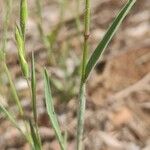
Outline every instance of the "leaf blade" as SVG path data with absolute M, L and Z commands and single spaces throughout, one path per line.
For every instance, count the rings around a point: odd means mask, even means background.
M 45 94 L 46 106 L 49 117 L 53 128 L 55 132 L 56 137 L 62 150 L 66 149 L 65 148 L 64 141 L 61 131 L 57 118 L 56 114 L 55 113 L 54 107 L 53 100 L 50 87 L 50 83 L 47 71 L 45 68 L 44 73 L 44 80 Z
M 102 40 L 98 45 L 95 50 L 92 54 L 86 66 L 85 72 L 85 76 L 84 81 L 87 79 L 90 73 L 96 64 L 99 58 L 102 54 L 109 43 L 113 37 L 116 32 L 118 28 L 121 24 L 124 19 L 129 12 L 132 7 L 136 1 L 137 0 L 128 0 L 128 2 L 126 4 L 121 10 L 118 14 L 117 16 L 111 25 L 108 29 Z

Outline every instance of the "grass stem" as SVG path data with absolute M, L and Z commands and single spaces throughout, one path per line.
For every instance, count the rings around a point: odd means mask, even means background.
M 86 0 L 85 9 L 84 25 L 84 38 L 83 51 L 82 66 L 82 75 L 81 82 L 84 82 L 85 72 L 86 65 L 87 61 L 88 45 L 89 34 L 90 28 L 90 0 Z
M 14 84 L 12 80 L 12 78 L 10 74 L 10 72 L 6 64 L 5 62 L 4 65 L 3 64 L 5 72 L 7 75 L 10 85 L 11 89 L 14 99 L 19 111 L 19 112 L 22 117 L 24 113 L 23 112 L 23 111 L 19 98 Z
M 79 96 L 79 106 L 78 119 L 77 134 L 77 150 L 82 150 L 82 142 L 83 136 L 84 122 L 84 118 L 86 103 L 86 86 L 84 82 L 80 87 Z
M 79 98 L 79 107 L 78 116 L 77 133 L 77 150 L 82 150 L 82 142 L 83 136 L 84 122 L 84 118 L 86 103 L 86 84 L 84 79 L 85 77 L 85 71 L 87 60 L 88 47 L 88 43 L 90 28 L 90 0 L 86 0 L 85 5 L 85 9 L 84 26 L 84 39 L 83 50 L 82 67 L 81 81 L 80 85 Z

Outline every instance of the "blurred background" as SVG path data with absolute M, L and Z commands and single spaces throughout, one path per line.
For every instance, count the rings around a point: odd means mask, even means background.
M 86 150 L 150 150 L 150 58 L 150 0 L 138 0 L 130 13 L 126 18 L 122 25 L 104 54 L 101 61 L 97 64 L 88 81 L 87 102 L 87 107 L 85 117 L 85 123 L 84 144 Z M 75 146 L 77 101 L 77 97 L 79 89 L 80 73 L 80 67 L 82 51 L 84 20 L 84 1 L 76 0 L 41 0 L 41 7 L 38 5 L 37 0 L 28 0 L 29 8 L 29 14 L 26 37 L 26 44 L 27 58 L 30 65 L 31 52 L 34 50 L 35 58 L 37 85 L 37 99 L 38 121 L 40 133 L 43 145 L 43 150 L 59 150 L 59 146 L 55 138 L 54 132 L 51 127 L 45 107 L 43 85 L 43 80 L 42 71 L 45 65 L 49 72 L 51 82 L 51 86 L 58 118 L 63 131 L 67 130 L 68 134 L 68 150 L 73 150 Z M 32 113 L 30 95 L 26 81 L 22 76 L 21 70 L 19 66 L 17 51 L 14 34 L 15 24 L 19 22 L 19 8 L 20 2 L 17 0 L 12 1 L 11 10 L 5 0 L 0 0 L 0 48 L 3 44 L 2 40 L 4 35 L 4 19 L 8 8 L 12 12 L 9 19 L 8 36 L 6 46 L 6 60 L 18 93 L 21 103 L 26 111 L 27 118 L 32 118 Z M 91 0 L 92 5 L 89 56 L 102 38 L 109 25 L 119 10 L 125 4 L 126 0 Z M 0 114 L 0 150 L 28 150 L 29 146 L 25 141 L 19 131 L 13 127 L 11 123 Z M 16 116 L 19 125 L 22 126 L 22 121 L 18 116 L 17 106 L 13 103 L 13 98 L 8 80 L 2 65 L 0 65 L 0 103 L 4 105 L 10 112 Z

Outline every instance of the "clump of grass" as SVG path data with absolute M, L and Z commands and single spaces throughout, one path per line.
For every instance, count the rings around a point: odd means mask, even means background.
M 89 40 L 90 32 L 90 24 L 91 4 L 91 0 L 85 0 L 85 6 L 84 29 L 84 33 L 83 54 L 81 66 L 82 70 L 80 76 L 79 99 L 78 121 L 77 126 L 77 136 L 76 141 L 77 139 L 76 150 L 83 150 L 83 143 L 82 143 L 84 127 L 84 117 L 86 105 L 86 86 L 87 80 L 92 70 L 101 56 L 114 35 L 124 19 L 134 4 L 136 0 L 128 0 L 128 1 L 118 14 L 109 28 L 101 41 L 88 59 Z M 25 37 L 27 18 L 27 0 L 21 0 L 20 8 L 20 24 L 16 26 L 15 34 L 17 47 L 18 49 L 18 53 L 19 61 L 23 75 L 26 79 L 28 83 L 31 94 L 32 106 L 33 116 L 33 120 L 24 120 L 24 122 L 26 129 L 25 133 L 19 126 L 15 118 L 4 106 L 0 104 L 0 112 L 2 112 L 23 135 L 30 145 L 33 150 L 41 150 L 42 146 L 38 128 L 37 118 L 36 99 L 36 77 L 35 70 L 34 55 L 32 52 L 31 71 L 29 69 L 28 64 L 26 59 L 25 42 Z M 61 150 L 67 150 L 67 136 L 62 134 L 61 128 L 58 121 L 57 116 L 54 109 L 54 104 L 51 92 L 50 81 L 47 70 L 44 68 L 44 85 L 45 93 L 46 109 L 52 126 L 55 132 L 56 137 L 59 143 Z M 4 63 L 4 67 L 10 83 L 14 96 L 16 105 L 17 105 L 21 116 L 25 119 L 24 111 L 22 107 L 15 87 L 5 60 L 5 52 L 4 50 L 6 46 L 4 45 L 3 51 L 1 51 L 0 55 Z M 4 44 L 6 44 L 7 31 L 8 23 L 6 26 L 4 37 Z M 6 14 L 6 21 L 9 17 Z M 30 73 L 31 75 L 31 85 L 30 82 Z M 30 126 L 30 131 L 28 130 Z M 39 1 L 37 0 L 37 2 L 41 2 Z

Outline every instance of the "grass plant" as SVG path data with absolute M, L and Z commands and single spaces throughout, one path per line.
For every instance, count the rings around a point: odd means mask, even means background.
M 85 25 L 84 34 L 84 45 L 83 54 L 82 67 L 81 80 L 79 96 L 79 106 L 78 117 L 77 136 L 77 150 L 81 150 L 83 149 L 82 144 L 83 137 L 84 121 L 84 117 L 86 102 L 86 82 L 89 75 L 92 70 L 96 64 L 102 54 L 111 40 L 122 22 L 134 4 L 136 0 L 128 0 L 128 1 L 118 14 L 111 25 L 108 29 L 103 38 L 94 51 L 90 57 L 88 61 L 87 62 L 88 56 L 88 50 L 89 42 L 88 44 L 90 25 L 90 14 L 91 0 L 86 0 L 85 3 L 85 17 L 84 21 Z
M 0 51 L 0 60 L 2 64 L 2 66 L 7 76 L 10 86 L 13 97 L 16 104 L 18 108 L 19 112 L 22 117 L 23 114 L 23 110 L 21 106 L 21 103 L 20 103 L 18 95 L 14 84 L 12 79 L 11 74 L 8 67 L 6 63 L 6 48 L 8 35 L 7 34 L 9 24 L 9 20 L 12 8 L 12 0 L 6 0 L 5 3 L 6 13 L 4 19 L 3 27 L 4 29 L 2 39 L 2 47 Z
M 25 113 L 23 109 L 10 73 L 6 63 L 5 52 L 7 41 L 7 37 L 8 25 L 11 11 L 12 0 L 5 0 L 6 4 L 8 4 L 4 21 L 4 31 L 2 43 L 2 47 L 0 51 L 0 59 L 2 63 L 10 84 L 11 90 L 14 96 L 14 101 L 19 111 L 20 116 L 22 116 L 26 130 L 27 131 L 23 131 L 18 124 L 16 119 L 14 115 L 10 112 L 8 108 L 6 108 L 0 103 L 0 113 L 3 113 L 6 118 L 19 130 L 27 141 L 31 146 L 31 149 L 36 150 L 42 150 L 42 145 L 39 133 L 37 117 L 36 98 L 36 76 L 34 55 L 32 52 L 31 66 L 31 70 L 29 67 L 26 56 L 26 50 L 25 46 L 26 36 L 26 26 L 27 22 L 28 10 L 27 0 L 20 0 L 20 21 L 19 25 L 16 24 L 15 36 L 18 53 L 19 62 L 21 69 L 23 77 L 27 80 L 29 90 L 31 93 L 31 98 L 33 115 L 33 119 L 25 120 Z M 76 150 L 80 150 L 84 149 L 83 146 L 84 119 L 85 110 L 86 106 L 86 84 L 89 76 L 99 59 L 102 55 L 107 46 L 110 42 L 117 30 L 126 16 L 129 12 L 136 1 L 137 0 L 129 0 L 125 5 L 120 11 L 106 32 L 104 36 L 93 52 L 89 58 L 89 48 L 90 26 L 91 6 L 92 0 L 85 0 L 85 5 L 84 26 L 84 33 L 83 52 L 81 66 L 82 70 L 80 76 L 81 80 L 80 81 L 78 104 L 78 114 L 77 119 L 78 119 L 77 123 Z M 61 150 L 67 150 L 67 134 L 63 134 L 54 108 L 54 102 L 52 96 L 51 87 L 50 83 L 51 79 L 48 74 L 48 72 L 45 68 L 43 72 L 44 80 L 44 84 L 45 98 L 46 108 L 52 127 L 53 128 Z M 42 14 L 41 16 L 42 11 L 41 7 L 40 0 L 36 0 L 37 7 L 38 9 L 39 21 L 38 25 L 43 38 L 47 42 L 49 42 L 47 36 L 43 33 L 42 24 Z M 55 37 L 50 37 L 52 38 L 48 46 L 51 50 L 52 39 Z M 62 6 L 62 10 L 64 14 L 64 6 Z M 62 22 L 63 20 L 63 16 L 61 16 Z M 79 6 L 79 0 L 78 1 L 78 8 Z M 79 18 L 76 19 L 79 21 Z M 55 33 L 53 32 L 51 35 Z
M 9 109 L 4 107 L 1 103 L 0 106 L 0 112 L 4 112 L 3 113 L 8 120 L 22 133 L 24 137 L 31 146 L 31 148 L 35 150 L 37 149 L 35 143 L 33 139 L 33 128 L 34 128 L 31 123 L 29 124 L 28 120 L 25 120 L 25 113 L 21 104 L 15 85 L 11 76 L 11 74 L 8 67 L 7 68 L 6 60 L 6 56 L 5 52 L 7 41 L 7 34 L 9 22 L 9 20 L 11 12 L 12 0 L 6 0 L 6 14 L 4 20 L 4 24 L 3 43 L 2 48 L 0 52 L 1 54 L 1 61 L 3 65 L 2 65 L 4 69 L 8 79 L 13 97 L 15 103 L 18 108 L 20 117 L 23 119 L 24 124 L 26 131 L 24 132 L 19 126 L 15 117 L 10 111 L 9 113 Z M 16 43 L 17 44 L 19 60 L 21 68 L 23 75 L 27 80 L 28 82 L 29 76 L 29 68 L 26 60 L 25 53 L 25 34 L 27 19 L 27 1 L 25 0 L 21 0 L 20 5 L 20 26 L 16 25 L 16 29 L 15 33 Z M 33 107 L 34 119 L 36 123 L 36 111 L 35 106 L 36 104 L 35 99 L 36 101 L 35 86 L 34 62 L 33 61 L 35 59 L 32 59 L 32 80 L 31 80 L 33 84 L 31 84 L 34 89 L 32 92 Z M 35 125 L 37 137 L 38 137 L 38 141 L 39 145 L 41 145 L 39 135 L 37 131 L 37 125 Z M 29 129 L 29 125 L 32 126 L 31 131 L 30 133 Z

